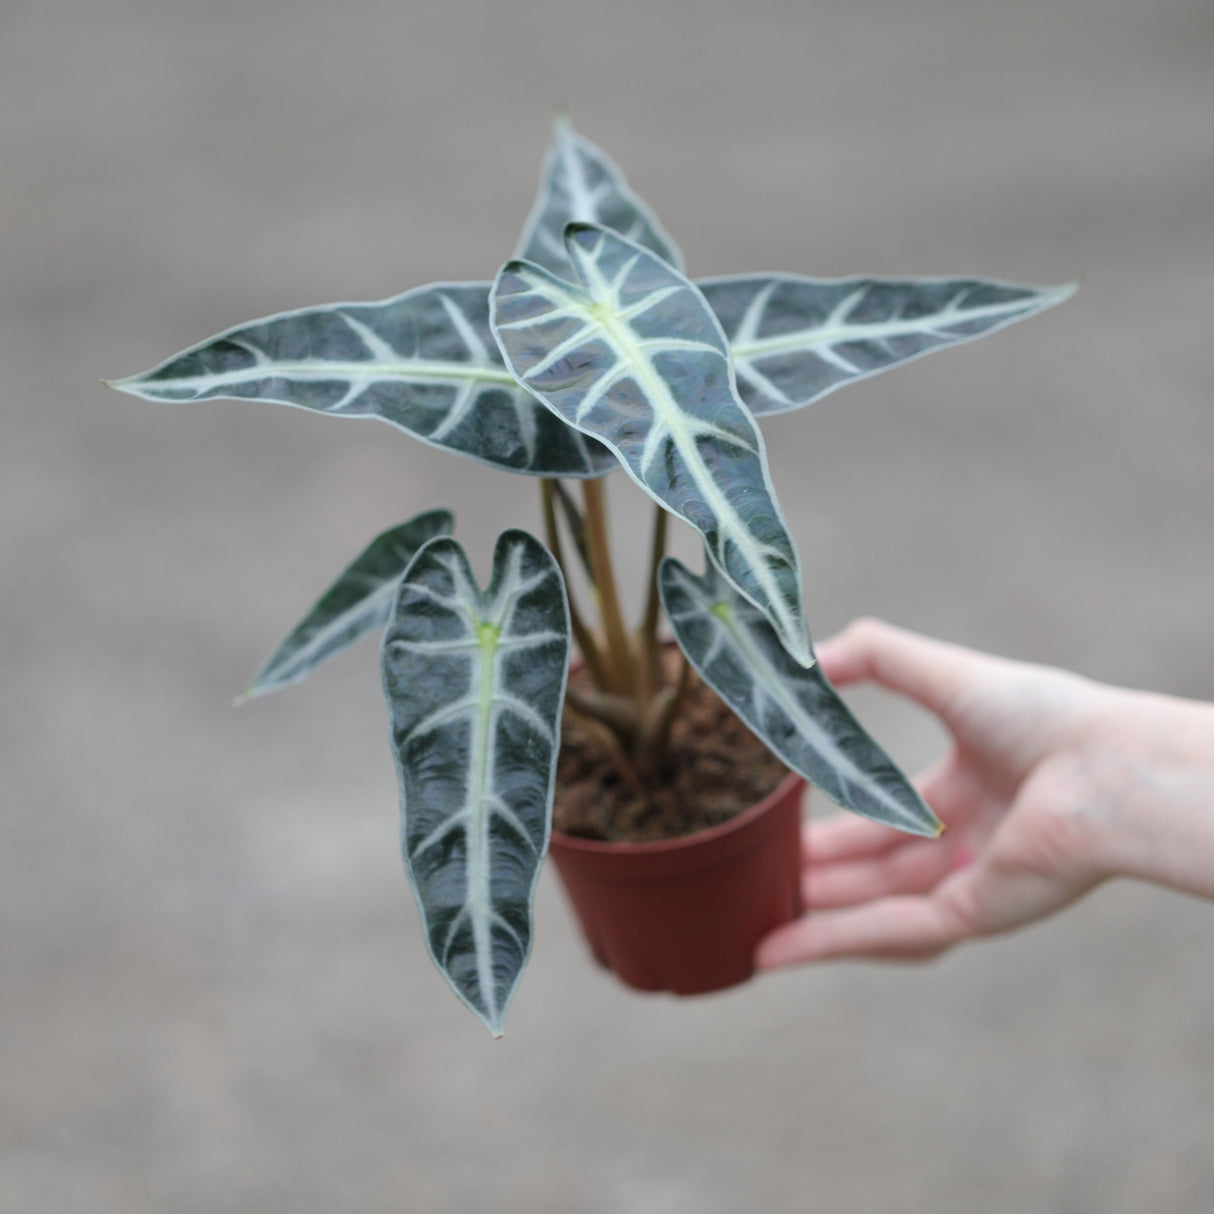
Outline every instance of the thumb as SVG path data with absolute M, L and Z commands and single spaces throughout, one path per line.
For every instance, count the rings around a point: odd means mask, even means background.
M 842 686 L 861 681 L 872 681 L 885 688 L 908 697 L 948 722 L 955 697 L 969 681 L 980 655 L 964 648 L 929 638 L 872 618 L 863 618 L 854 621 L 838 634 L 817 646 L 816 655 L 827 678 L 837 685 Z

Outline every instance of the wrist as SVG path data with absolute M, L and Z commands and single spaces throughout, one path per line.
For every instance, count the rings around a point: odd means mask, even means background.
M 1095 862 L 1105 874 L 1130 876 L 1208 898 L 1214 898 L 1214 706 L 1138 692 L 1117 692 L 1114 712 L 1096 732 L 1099 740 L 1088 750 L 1087 764 L 1103 826 L 1096 844 Z

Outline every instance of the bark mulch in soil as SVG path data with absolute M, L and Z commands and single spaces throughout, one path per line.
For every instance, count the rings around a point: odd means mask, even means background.
M 767 796 L 789 772 L 695 673 L 677 720 L 672 727 L 668 760 L 653 786 L 639 792 L 623 779 L 609 755 L 577 714 L 565 709 L 554 813 L 554 828 L 570 835 L 615 842 L 642 842 L 674 838 L 723 823 Z M 587 672 L 581 669 L 569 677 L 573 686 L 592 687 Z

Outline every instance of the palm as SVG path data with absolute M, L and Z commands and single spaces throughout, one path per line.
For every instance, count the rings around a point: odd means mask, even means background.
M 1079 773 L 1073 751 L 1065 747 L 1090 705 L 1091 685 L 1073 675 L 968 654 L 949 665 L 945 654 L 929 685 L 875 662 L 847 661 L 831 660 L 831 678 L 842 684 L 869 677 L 914 697 L 939 715 L 955 742 L 948 756 L 917 780 L 921 793 L 948 827 L 941 840 L 910 839 L 886 827 L 843 815 L 810 825 L 806 830 L 803 875 L 810 915 L 804 922 L 812 955 L 913 959 L 933 956 L 962 938 L 1007 930 L 1043 916 L 1074 900 L 1099 879 L 1097 873 L 1083 871 L 1072 857 L 1086 853 L 1073 845 L 1083 817 L 1074 812 Z

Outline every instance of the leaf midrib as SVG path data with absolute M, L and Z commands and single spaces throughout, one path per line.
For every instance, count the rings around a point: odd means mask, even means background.
M 747 627 L 737 619 L 731 605 L 724 599 L 707 608 L 707 613 L 718 620 L 741 651 L 755 675 L 755 680 L 797 726 L 798 734 L 807 738 L 818 738 L 821 751 L 831 755 L 834 765 L 845 772 L 853 784 L 866 785 L 865 773 L 834 741 L 829 732 L 822 727 L 791 692 L 784 687 L 779 674 L 749 636 Z M 896 812 L 901 820 L 915 820 L 904 812 L 902 806 L 874 781 L 868 786 L 875 789 L 882 801 Z M 816 658 L 804 673 L 809 673 L 817 663 Z
M 519 387 L 509 370 L 479 365 L 438 361 L 387 363 L 310 360 L 302 362 L 272 362 L 220 373 L 146 380 L 141 383 L 119 381 L 113 386 L 135 391 L 162 388 L 185 388 L 212 389 L 267 378 L 284 378 L 314 382 L 387 378 L 474 381 Z
M 632 367 L 642 381 L 640 386 L 647 397 L 655 402 L 655 411 L 668 432 L 672 434 L 677 448 L 716 518 L 723 521 L 737 518 L 737 512 L 705 468 L 703 461 L 685 424 L 680 408 L 630 328 L 617 320 L 615 302 L 608 299 L 586 310 L 587 319 L 602 328 L 621 362 Z M 785 617 L 785 630 L 791 640 L 796 634 L 794 623 L 789 620 L 782 594 L 761 554 L 750 551 L 748 561 L 774 610 Z M 739 535 L 746 543 L 738 545 L 749 548 L 750 534 L 744 526 L 731 526 L 729 530 L 734 543 L 739 543 Z
M 934 314 L 929 318 L 932 323 L 918 323 L 906 320 L 806 328 L 771 338 L 736 344 L 730 343 L 734 359 L 750 359 L 796 350 L 812 349 L 816 346 L 842 344 L 851 341 L 868 341 L 913 333 L 934 332 L 942 326 L 1000 316 L 1017 311 L 1030 310 L 1037 301 L 1031 299 L 1005 304 L 993 304 L 975 308 Z
M 473 619 L 480 651 L 478 700 L 470 760 L 473 777 L 469 808 L 470 818 L 467 828 L 470 836 L 475 832 L 476 842 L 467 848 L 467 877 L 469 914 L 473 930 L 478 982 L 490 1025 L 496 1031 L 498 1012 L 492 969 L 491 892 L 489 888 L 489 869 L 485 862 L 489 849 L 488 833 L 490 816 L 486 811 L 485 801 L 494 704 L 494 681 L 497 645 L 495 636 L 478 628 L 482 621 Z
M 370 615 L 377 619 L 390 613 L 391 601 L 396 592 L 400 574 L 386 580 L 378 587 L 365 595 L 326 622 L 322 622 L 311 635 L 281 661 L 266 670 L 265 674 L 280 678 L 287 672 L 294 673 L 302 667 L 310 668 L 316 653 L 332 640 L 348 630 L 356 617 Z M 291 633 L 284 641 L 282 645 L 287 645 L 295 634 Z

